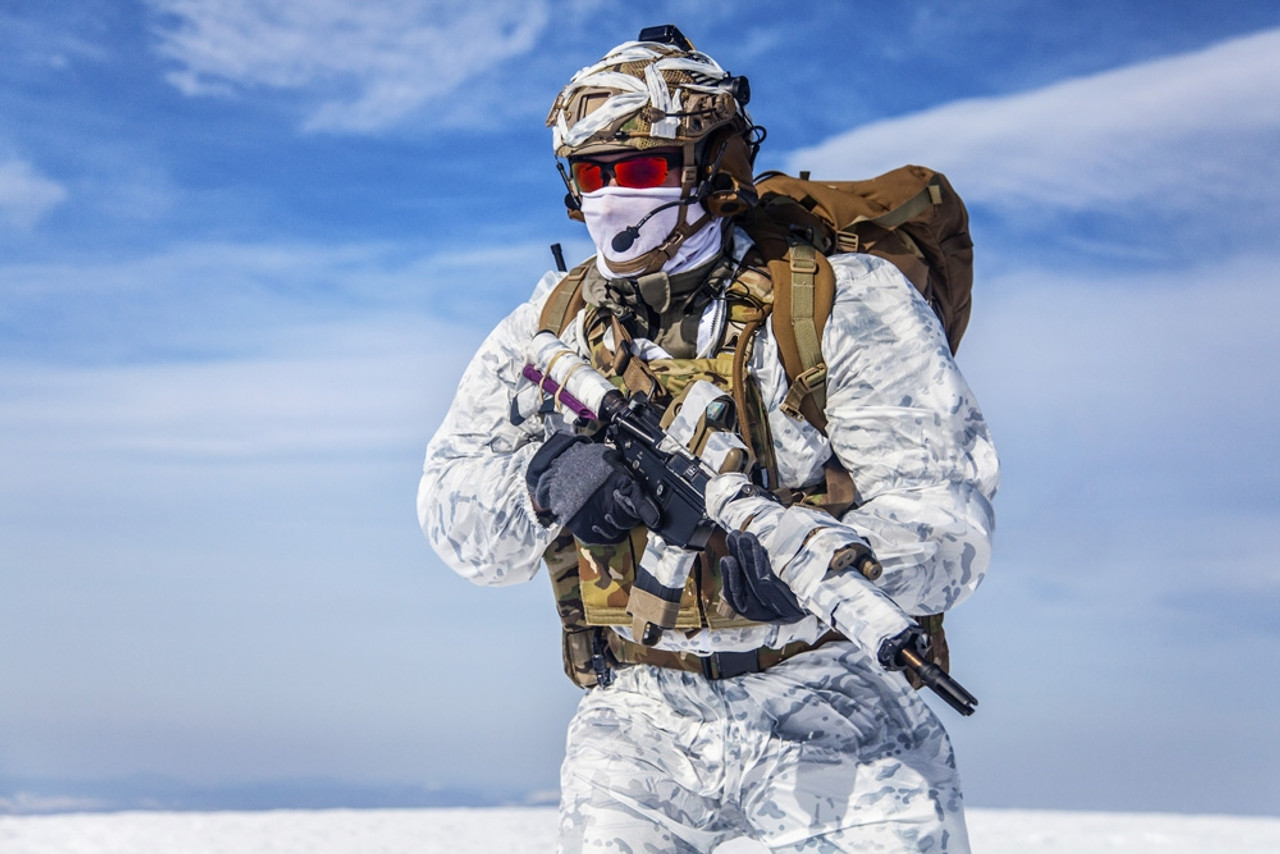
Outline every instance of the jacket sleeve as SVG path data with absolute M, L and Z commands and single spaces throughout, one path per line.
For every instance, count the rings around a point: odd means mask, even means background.
M 998 462 L 985 421 L 951 354 L 940 325 L 927 303 L 893 265 L 870 256 L 838 256 L 832 260 L 837 272 L 837 297 L 823 335 L 823 352 L 828 365 L 826 414 L 831 448 L 853 477 L 859 502 L 842 519 L 865 537 L 886 569 L 879 586 L 911 614 L 939 613 L 962 601 L 978 587 L 989 561 L 994 520 L 991 502 L 998 484 Z
M 545 528 L 535 518 L 525 482 L 525 468 L 545 435 L 541 417 L 534 416 L 517 426 L 509 417 L 526 356 L 526 349 L 537 328 L 540 305 L 558 277 L 550 273 L 539 285 L 533 298 L 504 319 L 487 337 L 467 367 L 447 415 L 429 443 L 417 497 L 418 518 L 425 535 L 441 559 L 462 576 L 481 585 L 504 585 L 527 580 L 536 575 L 542 554 L 559 531 Z

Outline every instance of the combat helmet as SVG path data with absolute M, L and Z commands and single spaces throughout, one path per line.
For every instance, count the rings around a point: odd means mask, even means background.
M 677 226 L 660 246 L 615 271 L 628 275 L 641 275 L 658 270 L 685 240 L 704 226 L 710 218 L 740 214 L 756 202 L 751 169 L 765 130 L 755 125 L 745 107 L 751 97 L 748 79 L 725 71 L 713 58 L 696 50 L 676 27 L 668 25 L 643 29 L 636 40 L 617 45 L 596 63 L 578 71 L 554 101 L 546 122 L 553 132 L 554 156 L 564 159 L 662 147 L 678 147 L 681 152 L 681 199 L 701 202 L 708 213 L 691 223 L 683 206 Z M 561 163 L 557 163 L 568 190 L 565 201 L 571 218 L 581 220 L 581 194 Z

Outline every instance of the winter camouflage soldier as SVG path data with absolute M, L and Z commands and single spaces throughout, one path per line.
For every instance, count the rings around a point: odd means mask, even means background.
M 442 560 L 477 584 L 502 585 L 528 580 L 547 564 L 565 625 L 565 670 L 586 692 L 569 729 L 562 779 L 560 851 L 708 852 L 734 836 L 758 839 L 772 851 L 968 852 L 959 780 L 945 729 L 903 676 L 882 667 L 871 642 L 903 633 L 907 614 L 940 614 L 972 594 L 988 565 L 998 464 L 983 419 L 931 307 L 892 264 L 866 254 L 834 254 L 835 296 L 819 342 L 826 369 L 824 427 L 798 415 L 772 323 L 769 265 L 748 227 L 754 202 L 751 168 L 762 134 L 746 112 L 747 84 L 689 45 L 672 27 L 622 45 L 574 76 L 550 110 L 556 157 L 567 159 L 570 216 L 585 222 L 598 254 L 568 274 L 552 273 L 488 336 L 465 373 L 450 411 L 428 447 L 417 505 L 422 527 Z M 677 549 L 652 532 L 659 508 L 618 462 L 618 451 L 580 436 L 523 372 L 535 334 L 547 328 L 624 390 L 648 394 L 671 434 L 720 472 L 707 490 L 706 512 L 727 531 L 699 553 Z M 660 639 L 646 646 L 633 613 L 643 580 L 675 565 L 690 575 Z M 884 569 L 873 584 L 856 571 L 834 571 L 833 552 L 852 541 L 870 547 Z M 833 470 L 852 476 L 849 499 L 823 501 Z M 712 419 L 715 400 L 734 401 L 737 422 Z

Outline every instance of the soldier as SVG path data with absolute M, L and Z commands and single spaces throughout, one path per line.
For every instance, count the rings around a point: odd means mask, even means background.
M 418 500 L 421 527 L 446 564 L 479 585 L 503 585 L 531 579 L 546 560 L 565 622 L 566 673 L 587 689 L 570 727 L 562 772 L 561 850 L 705 852 L 739 835 L 761 840 L 772 851 L 968 852 L 962 797 L 949 740 L 940 722 L 901 675 L 833 629 L 857 610 L 859 586 L 840 574 L 814 570 L 823 537 L 787 533 L 781 506 L 738 488 L 751 480 L 759 489 L 821 505 L 824 491 L 844 479 L 850 495 L 840 501 L 828 493 L 829 523 L 870 546 L 884 568 L 875 585 L 909 614 L 939 614 L 966 598 L 979 585 L 989 558 L 998 463 L 979 410 L 929 305 L 893 264 L 865 254 L 840 254 L 829 258 L 837 286 L 819 344 L 826 367 L 825 400 L 801 417 L 768 319 L 772 282 L 768 254 L 742 226 L 755 201 L 750 168 L 764 133 L 750 120 L 746 79 L 729 74 L 670 27 L 647 31 L 577 74 L 555 100 L 549 119 L 557 158 L 566 158 L 570 216 L 585 223 L 598 254 L 568 275 L 550 272 L 480 346 L 448 414 L 429 445 Z M 652 560 L 685 559 L 648 532 L 658 510 L 607 445 L 585 441 L 542 404 L 542 395 L 521 373 L 534 334 L 547 327 L 633 393 L 643 386 L 668 421 L 694 405 L 691 387 L 722 388 L 738 405 L 739 453 L 708 492 L 708 513 L 734 533 L 698 555 L 674 627 L 650 648 L 636 638 L 627 608 L 635 579 Z

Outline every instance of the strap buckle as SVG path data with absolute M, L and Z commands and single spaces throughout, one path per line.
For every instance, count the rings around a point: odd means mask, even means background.
M 700 659 L 704 677 L 710 680 L 719 680 L 732 678 L 749 673 L 759 672 L 763 669 L 760 665 L 759 657 L 757 649 L 740 652 L 717 652 Z
M 803 420 L 804 416 L 800 408 L 804 400 L 818 389 L 824 386 L 827 378 L 827 367 L 824 361 L 798 375 L 792 383 L 780 407 L 785 414 L 796 420 Z
M 811 253 L 800 253 L 796 251 L 799 247 L 793 247 L 790 259 L 790 268 L 793 274 L 808 275 L 813 275 L 817 273 L 819 269 L 819 265 L 813 257 Z

